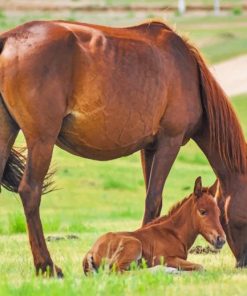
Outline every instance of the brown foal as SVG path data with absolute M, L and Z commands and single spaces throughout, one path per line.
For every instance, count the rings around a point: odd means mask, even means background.
M 86 255 L 83 261 L 83 267 L 85 274 L 96 271 L 102 263 L 106 263 L 110 270 L 114 269 L 121 272 L 129 269 L 132 262 L 140 263 L 141 259 L 145 259 L 148 267 L 159 265 L 163 262 L 169 267 L 173 267 L 188 271 L 193 270 L 201 270 L 202 266 L 186 260 L 188 251 L 194 242 L 198 234 L 201 234 L 206 240 L 217 248 L 221 248 L 225 242 L 225 235 L 220 222 L 220 211 L 214 198 L 208 189 L 202 188 L 200 176 L 195 182 L 194 192 L 190 195 L 174 206 L 166 216 L 156 219 L 145 226 L 133 232 L 126 232 L 108 233 L 100 237 Z

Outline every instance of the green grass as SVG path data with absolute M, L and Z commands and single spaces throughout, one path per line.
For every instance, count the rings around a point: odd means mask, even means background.
M 122 275 L 112 275 L 100 274 L 95 277 L 87 278 L 82 275 L 81 262 L 83 256 L 98 236 L 106 231 L 129 230 L 137 228 L 140 224 L 143 213 L 145 193 L 140 161 L 138 154 L 108 162 L 99 162 L 78 158 L 56 148 L 54 153 L 53 162 L 58 170 L 56 176 L 57 186 L 61 189 L 43 197 L 41 211 L 45 235 L 62 236 L 63 240 L 48 242 L 49 249 L 55 262 L 62 267 L 66 277 L 63 281 L 38 278 L 34 276 L 32 260 L 27 237 L 24 233 L 25 225 L 22 207 L 19 198 L 4 190 L 0 197 L 0 295 L 7 295 L 114 295 L 152 295 L 156 294 L 177 295 L 245 295 L 247 286 L 247 270 L 234 270 L 234 259 L 228 247 L 225 247 L 219 255 L 190 255 L 189 259 L 204 266 L 207 271 L 200 273 L 187 273 L 179 275 L 150 274 L 148 270 L 135 271 Z M 203 184 L 208 185 L 212 184 L 215 179 L 214 175 L 205 158 L 193 142 L 189 142 L 181 151 L 172 169 L 165 188 L 163 214 L 175 202 L 191 192 L 195 178 L 200 174 L 203 178 Z M 247 136 L 247 95 L 241 95 L 232 101 Z M 66 239 L 67 234 L 75 234 L 80 238 L 76 240 Z M 207 244 L 200 236 L 196 243 L 203 245 Z M 18 145 L 24 140 L 20 136 Z

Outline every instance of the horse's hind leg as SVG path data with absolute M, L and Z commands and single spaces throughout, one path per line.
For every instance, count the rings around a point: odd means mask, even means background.
M 55 267 L 48 251 L 45 240 L 42 227 L 39 210 L 41 198 L 42 185 L 50 164 L 55 139 L 45 139 L 47 140 L 39 139 L 30 140 L 27 144 L 28 151 L 27 162 L 23 178 L 19 187 L 19 191 L 23 205 L 26 218 L 30 243 L 37 275 L 41 272 L 43 274 L 47 272 L 50 275 L 54 275 L 55 272 L 59 278 L 63 276 L 61 269 Z
M 22 179 L 18 189 L 23 205 L 26 218 L 29 238 L 30 243 L 37 276 L 40 272 L 43 274 L 47 273 L 50 277 L 55 274 L 59 277 L 63 276 L 61 269 L 54 265 L 47 247 L 44 236 L 39 210 L 40 206 L 43 182 L 49 168 L 52 156 L 53 148 L 61 127 L 65 108 L 62 99 L 62 94 L 59 93 L 59 89 L 53 89 L 54 84 L 50 83 L 48 88 L 53 90 L 50 95 L 48 91 L 42 95 L 42 93 L 35 93 L 35 100 L 42 98 L 37 104 L 31 96 L 29 107 L 25 109 L 26 103 L 20 106 L 25 110 L 15 109 L 15 114 L 19 121 L 18 122 L 22 130 L 26 140 L 27 146 L 27 161 Z M 22 117 L 17 117 L 21 110 L 26 115 Z M 29 97 L 27 93 L 25 97 Z M 53 102 L 52 106 L 49 102 Z

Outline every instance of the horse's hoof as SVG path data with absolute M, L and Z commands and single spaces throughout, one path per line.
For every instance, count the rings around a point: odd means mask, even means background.
M 36 267 L 36 275 L 38 276 L 42 275 L 41 276 L 50 278 L 52 277 L 56 277 L 60 279 L 64 277 L 62 270 L 58 267 L 52 263 L 45 263 L 41 264 L 38 264 L 34 267 Z

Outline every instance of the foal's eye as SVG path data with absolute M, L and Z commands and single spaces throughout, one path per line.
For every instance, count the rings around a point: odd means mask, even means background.
M 207 215 L 207 211 L 204 209 L 200 209 L 199 211 L 202 216 L 203 216 Z

